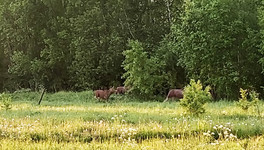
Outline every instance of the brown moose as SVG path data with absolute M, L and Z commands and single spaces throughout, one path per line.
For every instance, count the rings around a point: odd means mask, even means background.
M 181 89 L 171 89 L 168 94 L 165 100 L 163 101 L 165 102 L 169 100 L 169 98 L 175 98 L 179 99 L 183 98 L 183 90 Z
M 113 88 L 108 89 L 110 90 L 98 90 L 94 91 L 95 97 L 96 98 L 100 100 L 98 101 L 103 100 L 104 100 L 108 101 L 108 97 L 109 98 L 111 94 L 115 93 L 115 89 Z
M 116 92 L 116 94 L 125 94 L 128 89 L 127 87 L 121 86 L 119 87 L 117 87 Z

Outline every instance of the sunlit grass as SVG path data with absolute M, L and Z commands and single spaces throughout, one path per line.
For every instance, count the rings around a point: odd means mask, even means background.
M 162 149 L 175 150 L 175 149 L 210 150 L 227 149 L 238 150 L 247 149 L 262 150 L 264 145 L 264 141 L 263 137 L 256 137 L 248 139 L 237 141 L 221 141 L 217 143 L 209 143 L 207 139 L 202 137 L 198 139 L 193 137 L 189 138 L 176 138 L 168 140 L 156 139 L 146 140 L 141 143 L 129 142 L 119 143 L 115 141 L 110 141 L 103 143 L 101 143 L 94 141 L 88 144 L 81 142 L 63 142 L 61 143 L 49 141 L 34 142 L 30 141 L 22 141 L 9 139 L 7 140 L 1 140 L 0 149 L 4 150 L 15 149 L 25 149 L 30 150 L 41 149 L 46 150 L 65 149 L 69 150 L 76 149 L 100 149 L 104 150 L 109 149 L 114 149 L 118 150 L 125 149 L 142 149 L 146 150 L 151 149 L 158 150 Z
M 264 133 L 263 118 L 263 110 L 260 117 L 254 108 L 244 111 L 233 102 L 227 101 L 213 102 L 206 105 L 206 113 L 199 116 L 193 116 L 185 112 L 178 102 L 161 103 L 157 101 L 151 102 L 138 101 L 128 96 L 120 96 L 112 95 L 110 103 L 99 103 L 93 96 L 91 91 L 78 93 L 72 92 L 62 92 L 45 95 L 41 105 L 37 105 L 39 93 L 20 93 L 12 94 L 13 101 L 11 110 L 0 110 L 0 149 L 59 149 L 57 148 L 67 149 L 165 149 L 241 149 L 245 147 L 257 149 L 264 145 L 263 134 Z M 259 107 L 263 108 L 263 102 L 261 102 Z

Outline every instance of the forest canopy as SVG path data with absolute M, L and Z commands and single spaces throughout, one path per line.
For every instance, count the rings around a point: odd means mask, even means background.
M 25 88 L 36 90 L 43 87 L 52 92 L 63 90 L 79 91 L 84 90 L 90 90 L 122 85 L 131 86 L 133 92 L 146 96 L 164 94 L 171 88 L 183 88 L 191 79 L 200 80 L 203 84 L 211 86 L 213 95 L 218 98 L 238 98 L 240 88 L 254 90 L 263 94 L 262 86 L 264 85 L 263 71 L 264 63 L 264 15 L 263 2 L 259 0 L 121 0 L 88 0 L 62 0 L 58 1 L 50 0 L 1 0 L 0 5 L 0 91 L 13 91 Z

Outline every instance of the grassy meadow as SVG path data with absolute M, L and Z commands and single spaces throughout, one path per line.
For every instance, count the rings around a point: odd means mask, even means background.
M 10 110 L 0 109 L 0 149 L 35 149 L 121 149 L 152 149 L 156 150 L 165 149 L 239 149 L 263 149 L 264 145 L 264 118 L 263 102 L 260 103 L 260 114 L 252 107 L 248 111 L 244 111 L 233 102 L 229 101 L 212 102 L 205 105 L 206 113 L 198 117 L 189 115 L 180 105 L 179 102 L 172 102 L 162 103 L 163 98 L 159 98 L 155 101 L 145 101 L 134 98 L 128 96 L 112 95 L 109 103 L 99 102 L 94 98 L 92 90 L 84 92 L 60 92 L 52 94 L 45 94 L 41 105 L 37 105 L 41 93 L 33 92 L 19 92 L 11 94 L 12 100 L 12 107 Z

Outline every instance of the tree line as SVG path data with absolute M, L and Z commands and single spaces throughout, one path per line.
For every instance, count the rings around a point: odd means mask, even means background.
M 88 0 L 61 0 L 57 1 L 49 0 L 1 0 L 0 5 L 0 91 L 12 91 L 24 88 L 29 88 L 33 90 L 43 87 L 52 92 L 63 90 L 71 90 L 75 91 L 105 88 L 124 84 L 131 87 L 134 93 L 145 96 L 164 94 L 171 88 L 183 88 L 191 79 L 200 80 L 206 85 L 210 85 L 214 96 L 218 98 L 238 98 L 239 88 L 255 90 L 263 94 L 262 86 L 264 82 L 263 73 L 264 57 L 264 15 L 263 2 L 259 0 L 154 0 Z

